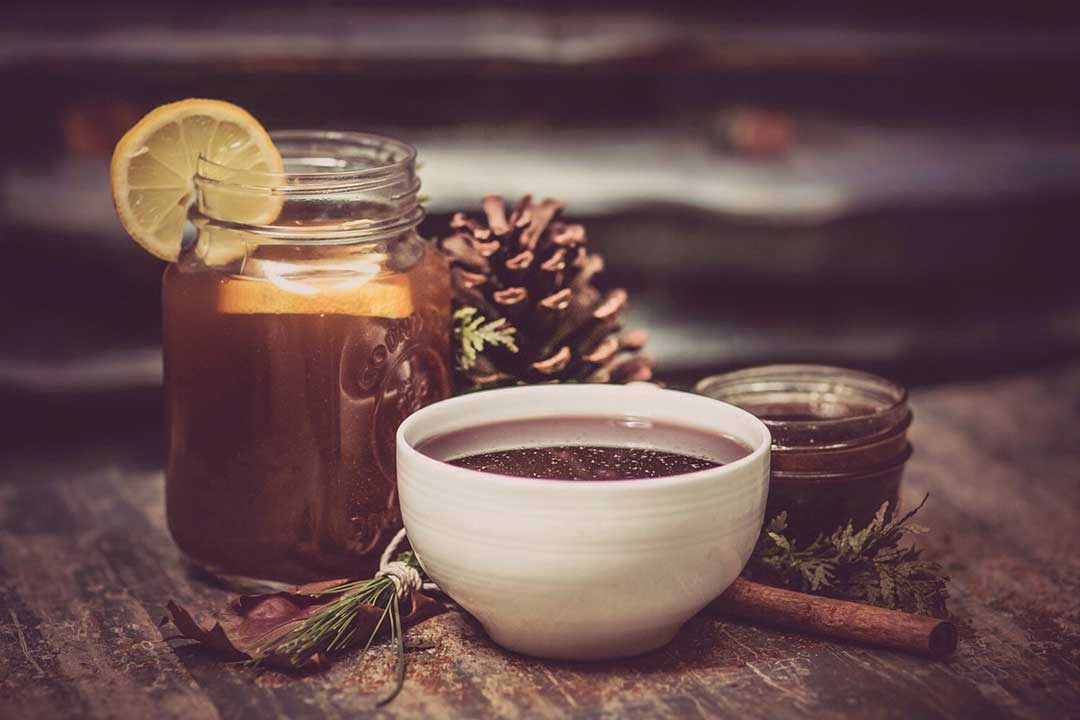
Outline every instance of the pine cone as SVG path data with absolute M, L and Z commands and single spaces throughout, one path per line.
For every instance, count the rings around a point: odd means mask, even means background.
M 513 329 L 512 341 L 501 346 L 489 343 L 459 366 L 459 381 L 469 388 L 540 382 L 626 382 L 651 379 L 653 360 L 639 354 L 647 336 L 642 331 L 621 332 L 620 312 L 626 303 L 628 294 L 622 288 L 603 293 L 592 284 L 593 277 L 604 268 L 601 255 L 587 253 L 584 226 L 558 220 L 564 203 L 551 198 L 535 204 L 528 194 L 513 206 L 508 218 L 502 196 L 490 195 L 483 198 L 486 225 L 458 212 L 451 221 L 452 234 L 438 243 L 450 259 L 455 308 L 476 308 L 476 326 L 482 317 L 498 333 Z

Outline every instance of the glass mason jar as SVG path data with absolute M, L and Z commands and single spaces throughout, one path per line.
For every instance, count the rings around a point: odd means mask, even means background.
M 766 511 L 768 520 L 785 510 L 792 535 L 802 543 L 812 542 L 820 533 L 828 534 L 852 520 L 856 530 L 868 524 L 883 502 L 889 502 L 889 515 L 895 510 L 904 467 L 912 452 L 906 435 L 912 419 L 905 388 L 879 376 L 843 368 L 813 365 L 770 365 L 713 376 L 698 382 L 695 392 L 742 407 L 760 418 L 769 427 L 772 437 L 770 492 Z
M 167 423 L 166 509 L 170 531 L 181 550 L 198 565 L 236 584 L 264 581 L 296 583 L 330 577 L 365 577 L 376 568 L 380 549 L 401 524 L 395 481 L 395 431 L 406 415 L 449 394 L 450 287 L 448 265 L 415 231 L 422 217 L 414 148 L 393 139 L 359 133 L 291 131 L 272 134 L 285 164 L 285 173 L 237 171 L 200 159 L 195 180 L 197 201 L 190 214 L 197 233 L 163 278 L 165 388 Z

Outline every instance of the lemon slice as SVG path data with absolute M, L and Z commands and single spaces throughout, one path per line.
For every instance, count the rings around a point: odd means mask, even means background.
M 122 137 L 115 148 L 111 163 L 111 188 L 119 219 L 129 235 L 147 251 L 164 260 L 175 261 L 180 253 L 185 218 L 194 196 L 194 180 L 199 155 L 242 178 L 253 173 L 283 172 L 282 160 L 267 132 L 248 112 L 233 104 L 217 100 L 188 99 L 158 107 L 145 116 Z M 280 212 L 283 200 L 268 193 L 239 195 L 222 192 L 215 195 L 214 217 L 238 223 L 270 224 Z

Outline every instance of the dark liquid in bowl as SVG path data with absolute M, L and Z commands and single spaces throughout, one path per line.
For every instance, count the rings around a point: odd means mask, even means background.
M 435 437 L 421 444 L 418 449 L 425 454 L 457 466 L 504 475 L 538 479 L 594 481 L 659 478 L 713 468 L 744 457 L 750 453 L 749 447 L 727 436 L 677 425 L 626 417 L 543 418 L 477 426 Z

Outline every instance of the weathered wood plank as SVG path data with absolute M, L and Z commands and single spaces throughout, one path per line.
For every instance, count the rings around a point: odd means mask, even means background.
M 36 649 L 10 676 L 14 682 L 39 689 L 52 706 L 48 715 L 200 717 L 218 717 L 155 627 L 155 610 L 139 602 L 133 591 L 141 581 L 121 575 L 109 557 L 113 548 L 138 547 L 136 516 L 113 499 L 108 491 L 110 471 L 72 483 L 19 484 L 19 496 L 33 500 L 21 508 L 20 522 L 10 523 L 0 535 L 0 565 L 3 569 L 3 594 L 14 601 L 8 613 L 12 629 L 17 621 L 34 632 Z M 64 530 L 68 521 L 75 532 Z
M 951 609 L 970 619 L 976 636 L 963 644 L 956 671 L 988 698 L 1024 717 L 1074 713 L 1080 698 L 1080 541 L 1075 531 L 1080 517 L 1080 445 L 1073 430 L 1080 419 L 1080 372 L 1072 368 L 978 384 L 944 387 L 916 395 L 913 440 L 917 447 L 905 485 L 909 499 L 931 491 L 924 522 L 937 530 L 925 539 L 953 576 Z
M 141 469 L 120 450 L 73 457 L 0 461 L 0 717 L 86 716 L 187 718 L 422 717 L 616 717 L 877 718 L 936 717 L 1047 717 L 1073 713 L 1080 702 L 1080 566 L 1075 528 L 1080 505 L 1080 447 L 1067 430 L 1080 419 L 1080 367 L 985 383 L 928 390 L 915 395 L 914 455 L 904 492 L 909 500 L 932 491 L 923 520 L 935 529 L 926 541 L 954 575 L 952 607 L 974 628 L 953 662 L 941 663 L 761 629 L 705 613 L 693 619 L 670 647 L 643 657 L 615 663 L 546 663 L 502 652 L 490 643 L 475 620 L 452 610 L 411 631 L 434 642 L 433 648 L 411 652 L 406 689 L 394 704 L 375 714 L 372 703 L 391 673 L 392 656 L 381 648 L 365 657 L 345 656 L 326 673 L 301 677 L 222 663 L 193 648 L 173 648 L 162 642 L 156 624 L 169 597 L 207 615 L 221 609 L 228 594 L 188 571 L 166 533 L 159 473 Z

